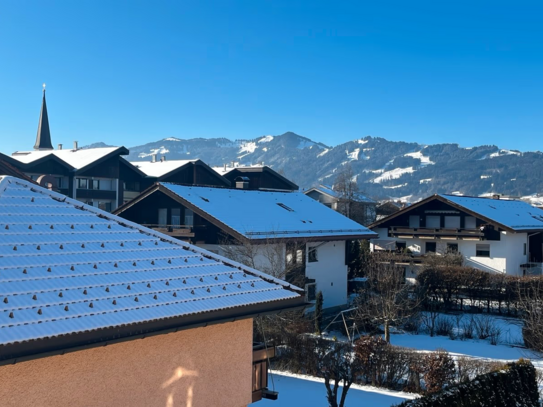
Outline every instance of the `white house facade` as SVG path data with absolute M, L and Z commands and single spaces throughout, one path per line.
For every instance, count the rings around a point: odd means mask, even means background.
M 543 212 L 522 201 L 444 195 L 434 195 L 375 223 L 369 226 L 379 237 L 371 241 L 370 247 L 372 251 L 385 250 L 404 251 L 415 258 L 432 253 L 442 254 L 450 251 L 462 253 L 466 265 L 485 271 L 513 275 L 541 274 L 543 261 Z
M 116 214 L 135 222 L 146 224 L 141 214 L 159 211 L 166 213 L 192 213 L 191 225 L 182 225 L 172 231 L 178 239 L 184 237 L 176 231 L 182 229 L 187 230 L 185 238 L 195 244 L 222 256 L 254 267 L 278 278 L 305 287 L 307 301 L 313 301 L 317 292 L 322 291 L 325 309 L 341 308 L 347 304 L 347 241 L 367 239 L 377 236 L 365 227 L 310 198 L 302 193 L 201 187 L 164 183 L 158 184 L 118 210 Z

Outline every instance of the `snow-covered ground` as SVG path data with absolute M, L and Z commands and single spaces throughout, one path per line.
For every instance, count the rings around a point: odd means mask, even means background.
M 282 372 L 272 371 L 275 390 L 279 392 L 278 400 L 274 401 L 264 399 L 256 403 L 251 404 L 251 406 L 274 407 L 324 407 L 328 406 L 326 398 L 326 390 L 323 380 L 315 377 L 300 375 Z M 368 386 L 353 385 L 348 392 L 345 405 L 348 407 L 353 406 L 387 407 L 398 404 L 407 399 L 412 399 L 418 396 L 409 393 L 399 392 Z M 269 388 L 272 389 L 272 381 L 269 377 Z

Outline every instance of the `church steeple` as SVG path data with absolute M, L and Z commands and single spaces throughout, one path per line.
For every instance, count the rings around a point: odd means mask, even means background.
M 53 148 L 51 140 L 47 110 L 45 94 L 45 84 L 43 84 L 43 97 L 38 128 L 36 140 L 34 147 L 35 150 L 52 150 Z

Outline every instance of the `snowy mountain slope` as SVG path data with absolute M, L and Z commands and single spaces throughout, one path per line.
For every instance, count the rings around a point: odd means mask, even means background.
M 304 189 L 316 183 L 332 183 L 337 175 L 347 164 L 351 166 L 361 189 L 368 195 L 380 198 L 409 196 L 412 201 L 434 193 L 448 193 L 457 192 L 470 195 L 497 193 L 519 196 L 524 196 L 543 192 L 543 154 L 539 152 L 521 152 L 503 149 L 490 145 L 466 148 L 453 144 L 422 145 L 417 143 L 395 142 L 369 136 L 335 146 L 327 146 L 291 132 L 280 135 L 266 135 L 250 140 L 229 140 L 224 138 L 208 139 L 181 139 L 173 137 L 130 148 L 130 161 L 149 159 L 151 154 L 165 155 L 167 159 L 201 159 L 212 166 L 221 166 L 235 161 L 245 166 L 262 162 L 283 173 Z

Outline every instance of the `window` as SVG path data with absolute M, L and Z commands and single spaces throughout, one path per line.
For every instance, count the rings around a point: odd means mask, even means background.
M 447 243 L 447 252 L 450 253 L 458 253 L 458 244 L 456 243 Z
M 439 229 L 441 227 L 440 224 L 440 216 L 426 216 L 426 227 L 429 228 Z
M 474 217 L 465 217 L 465 229 L 476 229 L 476 218 Z
M 308 252 L 308 262 L 318 262 L 317 252 L 317 248 L 315 247 L 309 247 Z
M 158 225 L 161 226 L 166 226 L 167 224 L 167 208 L 159 208 L 158 211 Z
M 88 204 L 86 205 L 93 206 L 93 201 L 89 201 L 85 203 Z
M 85 178 L 78 178 L 77 181 L 77 188 L 80 189 L 88 189 L 88 180 Z
M 112 206 L 111 202 L 99 202 L 98 205 L 99 209 L 109 212 L 111 212 L 112 208 Z
M 181 224 L 181 208 L 172 208 L 171 211 L 171 225 L 178 228 Z
M 420 217 L 417 215 L 413 215 L 409 216 L 409 227 L 412 228 L 419 228 L 420 226 Z
M 490 245 L 488 244 L 477 244 L 476 247 L 476 256 L 479 257 L 490 257 Z
M 139 192 L 140 190 L 140 183 L 137 181 L 131 181 L 127 182 L 124 182 L 123 185 L 124 190 L 129 191 L 134 191 Z
M 316 283 L 310 283 L 305 285 L 305 288 L 306 302 L 314 302 L 316 299 Z
M 397 240 L 396 245 L 396 250 L 399 252 L 406 252 L 406 242 L 398 242 Z
M 62 187 L 63 189 L 63 177 L 55 177 L 56 182 L 57 186 L 57 188 L 61 189 Z
M 459 229 L 460 227 L 460 216 L 445 216 L 445 228 L 454 229 Z
M 189 226 L 193 226 L 194 222 L 194 214 L 192 210 L 191 209 L 185 208 L 184 215 L 184 225 Z
M 428 253 L 435 253 L 436 251 L 436 242 L 426 242 L 425 247 L 425 252 Z
M 100 189 L 100 180 L 97 180 L 93 179 L 92 181 L 91 179 L 92 187 L 89 189 L 98 190 Z

